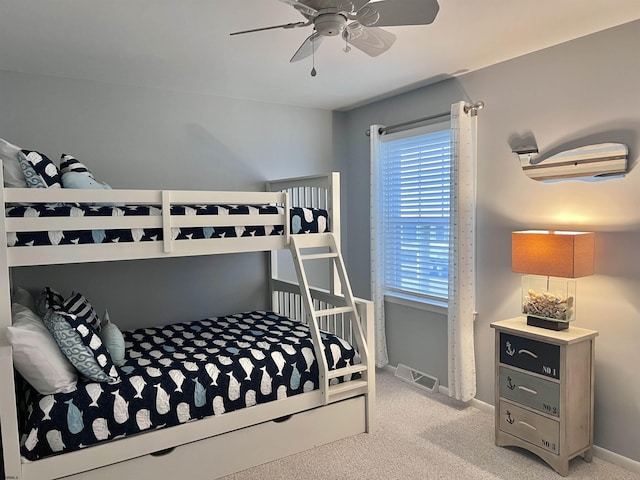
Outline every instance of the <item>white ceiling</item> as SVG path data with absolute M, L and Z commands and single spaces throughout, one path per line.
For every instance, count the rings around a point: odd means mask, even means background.
M 311 27 L 273 30 L 230 37 L 230 32 L 305 20 L 291 5 L 275 0 L 0 0 L 0 69 L 12 71 L 150 87 L 322 109 L 344 109 L 393 92 L 474 70 L 581 36 L 640 18 L 640 0 L 439 0 L 440 12 L 432 25 L 422 26 L 384 27 L 398 36 L 390 50 L 374 59 L 355 49 L 346 54 L 342 51 L 343 41 L 336 37 L 326 38 L 315 56 L 316 77 L 310 77 L 311 58 L 289 64 L 290 58 L 311 31 Z M 392 0 L 401 5 L 404 0 Z

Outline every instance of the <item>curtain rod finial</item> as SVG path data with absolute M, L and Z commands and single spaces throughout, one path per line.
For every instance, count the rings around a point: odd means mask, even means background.
M 478 111 L 484 108 L 484 106 L 485 106 L 483 101 L 478 101 L 473 104 L 465 104 L 464 109 L 465 113 L 467 113 L 471 112 L 472 117 L 473 116 L 477 115 Z

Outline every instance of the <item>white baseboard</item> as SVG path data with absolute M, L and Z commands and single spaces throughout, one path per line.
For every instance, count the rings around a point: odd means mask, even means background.
M 593 450 L 594 456 L 613 464 L 636 473 L 640 473 L 640 462 L 634 460 L 598 446 L 594 445 Z M 474 398 L 466 403 L 471 406 L 483 412 L 494 415 L 495 409 L 493 405 Z M 448 388 L 442 385 L 439 385 L 438 393 L 448 396 Z M 387 365 L 383 367 L 383 369 L 395 374 L 395 366 Z
M 594 444 L 594 455 L 603 460 L 621 467 L 636 473 L 640 473 L 640 462 L 634 460 L 623 456 L 611 451 L 605 449 Z

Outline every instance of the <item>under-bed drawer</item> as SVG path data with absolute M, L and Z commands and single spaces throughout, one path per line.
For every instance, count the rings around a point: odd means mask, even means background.
M 177 447 L 166 452 L 160 452 L 156 455 L 148 455 L 63 478 L 66 480 L 99 480 L 155 478 L 160 479 L 184 478 L 186 471 L 190 480 L 210 480 L 248 468 L 360 433 L 365 432 L 365 401 L 363 395 L 329 405 L 295 414 L 289 418 L 266 422 Z

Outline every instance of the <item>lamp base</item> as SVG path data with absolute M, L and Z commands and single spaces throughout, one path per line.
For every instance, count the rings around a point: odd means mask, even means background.
M 527 316 L 527 325 L 558 331 L 568 329 L 569 325 L 569 322 L 564 322 L 548 320 L 536 317 L 531 316 Z

